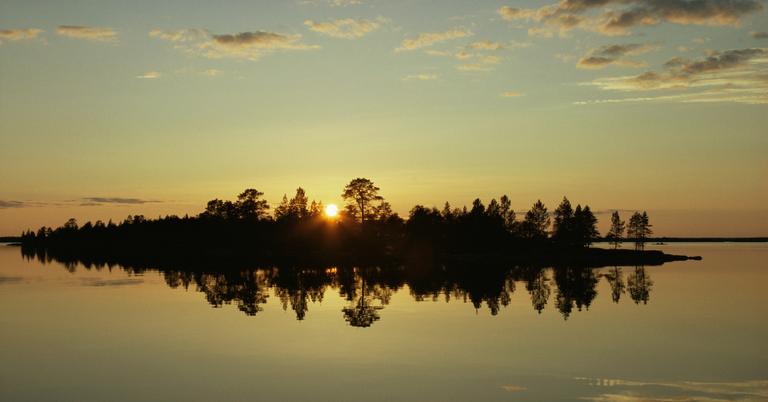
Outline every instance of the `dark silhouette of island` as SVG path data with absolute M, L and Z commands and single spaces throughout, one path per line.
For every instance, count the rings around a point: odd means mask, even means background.
M 387 307 L 396 293 L 407 290 L 414 301 L 455 302 L 470 304 L 475 310 L 486 309 L 494 317 L 510 305 L 514 292 L 526 292 L 535 311 L 540 314 L 548 308 L 554 308 L 566 320 L 576 312 L 587 311 L 598 296 L 597 286 L 603 277 L 609 285 L 611 301 L 618 304 L 626 294 L 635 304 L 648 304 L 654 284 L 644 266 L 599 268 L 569 265 L 550 267 L 531 265 L 511 265 L 500 263 L 455 263 L 435 265 L 412 264 L 406 265 L 355 266 L 347 265 L 322 267 L 316 266 L 288 265 L 261 267 L 242 267 L 231 265 L 206 265 L 202 263 L 183 265 L 116 265 L 88 260 L 67 260 L 40 250 L 30 253 L 30 249 L 22 248 L 24 257 L 38 260 L 45 264 L 56 262 L 72 273 L 80 269 L 99 271 L 121 269 L 132 276 L 141 277 L 151 272 L 159 272 L 169 287 L 195 290 L 202 293 L 206 301 L 216 309 L 231 304 L 248 316 L 256 316 L 270 300 L 276 300 L 285 311 L 292 310 L 297 320 L 307 319 L 313 304 L 322 302 L 328 292 L 337 292 L 347 303 L 340 311 L 340 317 L 353 327 L 369 327 L 385 317 Z
M 626 224 L 616 211 L 612 218 L 612 227 L 607 237 L 614 247 L 610 249 L 590 248 L 591 244 L 600 238 L 596 217 L 588 205 L 574 207 L 566 197 L 552 213 L 538 200 L 519 220 L 506 195 L 485 204 L 477 198 L 470 207 L 454 208 L 446 202 L 442 209 L 417 205 L 412 208 L 406 220 L 397 215 L 371 180 L 357 177 L 343 189 L 342 196 L 347 203 L 337 218 L 326 216 L 322 203 L 311 201 L 301 187 L 290 200 L 286 194 L 272 214 L 262 192 L 247 188 L 232 201 L 215 199 L 208 202 L 204 211 L 196 216 L 168 216 L 150 220 L 141 215 L 130 216 L 121 223 L 88 222 L 81 226 L 73 218 L 57 229 L 42 227 L 37 232 L 27 231 L 21 235 L 21 246 L 29 253 L 43 252 L 65 260 L 86 260 L 103 263 L 142 265 L 177 262 L 184 263 L 207 261 L 215 263 L 298 263 L 316 265 L 434 264 L 440 262 L 476 263 L 493 262 L 586 266 L 655 265 L 688 257 L 669 255 L 659 251 L 645 251 L 644 246 L 652 232 L 647 212 L 635 212 Z M 634 244 L 634 249 L 620 249 L 626 233 Z

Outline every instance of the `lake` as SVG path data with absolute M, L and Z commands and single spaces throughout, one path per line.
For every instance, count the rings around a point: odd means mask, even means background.
M 0 400 L 5 401 L 509 401 L 768 401 L 768 244 L 675 244 L 655 247 L 671 254 L 702 255 L 703 261 L 674 262 L 660 266 L 589 269 L 516 267 L 479 273 L 463 271 L 393 272 L 372 268 L 327 267 L 320 269 L 280 268 L 212 271 L 143 270 L 64 264 L 23 257 L 18 247 L 0 246 Z

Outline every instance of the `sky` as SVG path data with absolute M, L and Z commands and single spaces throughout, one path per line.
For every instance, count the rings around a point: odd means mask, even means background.
M 435 1 L 356 0 L 202 1 L 0 1 L 0 6 L 0 235 L 15 235 L 28 228 L 60 225 L 68 218 L 121 221 L 128 215 L 198 214 L 212 198 L 232 199 L 245 188 L 257 188 L 273 206 L 301 185 L 314 200 L 342 205 L 342 187 L 354 177 L 370 177 L 396 211 L 405 216 L 414 204 L 459 206 L 508 194 L 520 216 L 539 198 L 553 210 L 564 196 L 599 212 L 600 228 L 605 230 L 611 211 L 648 210 L 657 236 L 768 236 L 768 4 L 762 0 L 667 0 Z

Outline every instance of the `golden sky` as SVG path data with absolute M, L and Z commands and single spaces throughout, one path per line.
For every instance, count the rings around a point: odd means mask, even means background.
M 4 1 L 0 4 L 0 235 L 18 234 L 22 229 L 61 225 L 67 218 L 121 220 L 129 214 L 197 214 L 211 198 L 232 198 L 246 186 L 262 190 L 273 205 L 300 186 L 323 203 L 339 203 L 343 185 L 356 176 L 371 178 L 401 216 L 417 203 L 441 206 L 446 200 L 458 206 L 508 193 L 516 210 L 524 211 L 539 197 L 553 209 L 564 194 L 599 211 L 648 209 L 658 235 L 701 236 L 768 236 L 768 114 L 768 18 L 763 0 L 654 1 L 406 1 L 282 0 L 196 4 L 183 1 L 154 2 Z

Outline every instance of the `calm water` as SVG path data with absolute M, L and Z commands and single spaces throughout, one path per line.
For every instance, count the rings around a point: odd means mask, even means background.
M 252 270 L 222 274 L 163 271 L 127 272 L 119 267 L 100 268 L 24 259 L 17 247 L 0 247 L 0 400 L 5 401 L 448 401 L 555 401 L 564 400 L 623 401 L 768 401 L 768 244 L 683 244 L 662 247 L 670 253 L 704 256 L 703 261 L 676 262 L 657 267 L 586 270 L 562 270 L 518 268 L 476 276 L 453 272 L 403 275 L 372 270 Z

